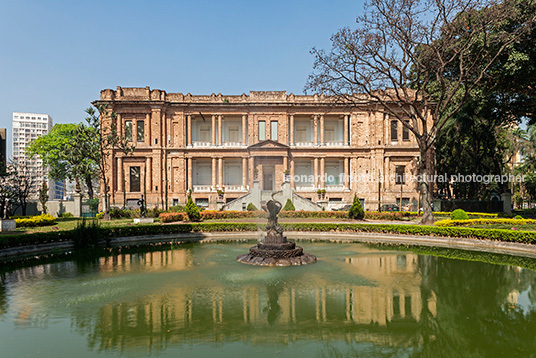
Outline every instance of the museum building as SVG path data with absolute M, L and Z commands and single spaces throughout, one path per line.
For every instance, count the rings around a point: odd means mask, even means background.
M 114 207 L 135 206 L 141 195 L 145 196 L 148 206 L 164 208 L 174 205 L 185 205 L 189 190 L 196 204 L 212 209 L 245 209 L 249 201 L 259 206 L 259 201 L 284 193 L 292 199 L 297 209 L 315 210 L 339 208 L 352 202 L 355 193 L 361 199 L 366 210 L 378 210 L 378 204 L 401 204 L 405 208 L 416 209 L 418 205 L 417 183 L 408 177 L 416 173 L 419 150 L 414 137 L 397 119 L 389 117 L 378 103 L 363 95 L 351 106 L 338 102 L 333 97 L 322 95 L 297 95 L 283 91 L 250 91 L 249 95 L 196 95 L 166 92 L 158 89 L 118 87 L 101 91 L 101 98 L 93 104 L 107 105 L 107 109 L 116 113 L 115 118 L 102 114 L 103 127 L 109 126 L 112 120 L 120 133 L 135 146 L 134 152 L 127 155 L 116 149 L 108 156 L 110 204 Z

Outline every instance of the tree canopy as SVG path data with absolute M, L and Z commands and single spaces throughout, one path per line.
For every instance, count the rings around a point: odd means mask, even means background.
M 332 49 L 328 51 L 313 48 L 312 53 L 315 57 L 314 68 L 304 89 L 334 95 L 344 103 L 355 105 L 367 98 L 379 104 L 385 114 L 400 121 L 415 137 L 420 150 L 419 173 L 425 180 L 419 184 L 423 198 L 423 222 L 433 221 L 431 206 L 433 183 L 426 180 L 435 174 L 434 148 L 438 134 L 450 119 L 461 110 L 470 95 L 484 81 L 490 77 L 499 58 L 509 52 L 518 40 L 530 32 L 534 25 L 534 14 L 524 17 L 526 9 L 515 0 L 506 0 L 502 2 L 469 0 L 371 0 L 366 4 L 365 14 L 357 18 L 356 29 L 344 28 L 332 36 Z

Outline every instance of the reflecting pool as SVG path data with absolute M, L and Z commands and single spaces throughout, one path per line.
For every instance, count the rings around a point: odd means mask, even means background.
M 259 267 L 240 264 L 234 259 L 249 248 L 254 243 L 226 243 L 190 244 L 153 251 L 123 253 L 86 259 L 42 264 L 0 272 L 0 357 L 171 356 L 204 357 L 209 355 L 224 356 L 284 357 L 383 356 L 395 357 L 424 356 L 525 357 L 536 355 L 536 282 L 535 261 L 522 259 L 524 268 L 509 264 L 507 259 L 495 255 L 448 251 L 451 256 L 470 256 L 471 261 L 426 254 L 422 251 L 358 244 L 304 243 L 303 248 L 318 257 L 317 264 L 294 267 Z M 475 261 L 490 259 L 501 264 Z

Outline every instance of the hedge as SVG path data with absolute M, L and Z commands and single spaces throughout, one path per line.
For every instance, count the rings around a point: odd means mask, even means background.
M 459 227 L 444 227 L 411 225 L 389 224 L 321 223 L 284 223 L 282 225 L 285 231 L 294 231 L 353 232 L 372 232 L 414 235 L 439 236 L 504 241 L 536 244 L 536 231 L 519 231 L 499 229 L 483 229 Z M 166 225 L 148 225 L 100 228 L 100 237 L 106 239 L 117 237 L 190 233 L 195 232 L 205 232 L 256 231 L 264 228 L 264 225 L 259 225 L 252 223 L 223 223 L 189 223 Z M 76 230 L 40 233 L 8 235 L 0 236 L 0 248 L 40 244 L 76 240 Z
M 202 220 L 238 219 L 249 218 L 266 218 L 267 216 L 266 212 L 257 210 L 258 211 L 221 211 L 205 210 L 200 213 Z M 279 214 L 279 218 L 320 218 L 343 219 L 348 219 L 348 211 L 286 211 L 282 210 Z M 381 212 L 369 211 L 365 213 L 365 219 L 376 220 L 401 220 L 404 218 L 415 216 L 408 212 Z M 187 221 L 187 217 L 180 212 L 160 213 L 161 222 Z
M 464 226 L 485 225 L 502 224 L 517 225 L 536 224 L 536 220 L 532 219 L 515 219 L 499 218 L 497 219 L 479 219 L 457 220 L 441 220 L 434 223 L 437 226 L 443 227 Z

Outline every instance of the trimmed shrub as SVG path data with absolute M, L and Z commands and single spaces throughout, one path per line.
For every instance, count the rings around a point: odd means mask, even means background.
M 536 220 L 532 219 L 518 219 L 504 218 L 494 219 L 488 218 L 482 219 L 455 220 L 441 220 L 434 223 L 434 225 L 442 227 L 466 226 L 481 225 L 487 225 L 502 224 L 515 225 L 536 224 Z
M 71 213 L 69 212 L 65 212 L 61 214 L 61 217 L 64 218 L 72 218 L 75 216 Z
M 56 218 L 49 214 L 42 214 L 40 215 L 27 218 L 19 218 L 15 219 L 17 227 L 30 227 L 47 226 L 55 224 L 56 222 L 55 223 Z
M 185 207 L 181 205 L 174 205 L 176 206 L 171 206 L 169 210 L 169 211 L 174 212 L 183 212 L 185 211 Z
M 360 202 L 356 195 L 354 195 L 353 203 L 348 213 L 348 217 L 351 219 L 360 220 L 364 219 L 365 215 L 364 211 Z
M 185 211 L 190 221 L 195 222 L 200 221 L 201 219 L 200 213 L 198 208 L 193 201 L 190 194 L 189 196 L 188 194 L 188 201 L 185 208 Z
M 282 210 L 287 211 L 295 211 L 295 207 L 291 199 L 287 199 L 287 200 Z
M 519 220 L 523 220 L 524 218 L 520 215 L 516 215 L 514 218 L 514 219 Z
M 247 206 L 246 210 L 249 211 L 258 211 L 258 209 L 253 203 L 249 203 Z
M 450 216 L 451 218 L 451 220 L 468 220 L 469 218 L 467 214 L 464 210 L 460 209 L 457 209 L 453 211 Z
M 185 221 L 189 218 L 185 212 L 172 212 L 170 213 L 161 213 L 159 216 L 161 222 L 164 223 L 180 221 Z

